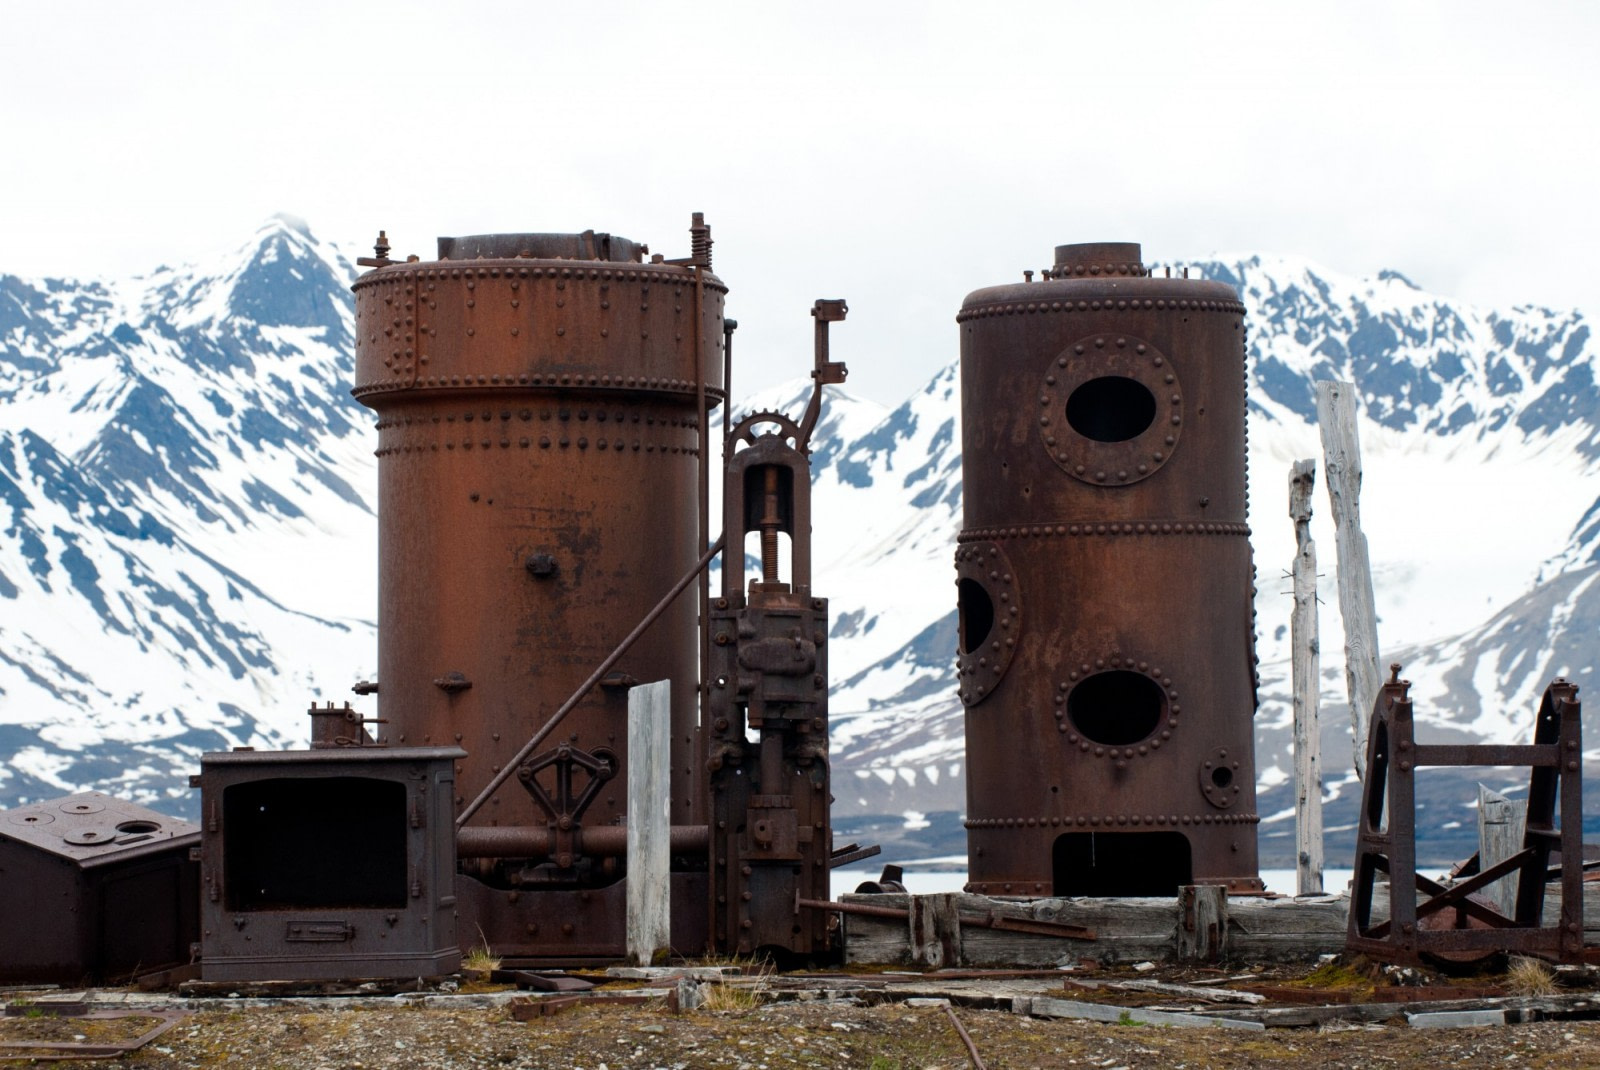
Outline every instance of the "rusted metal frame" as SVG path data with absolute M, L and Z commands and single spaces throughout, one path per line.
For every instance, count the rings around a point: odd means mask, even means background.
M 1440 767 L 1513 765 L 1533 768 L 1558 766 L 1560 761 L 1559 745 L 1553 744 L 1545 745 L 1449 744 L 1445 745 L 1413 745 L 1415 766 Z
M 1582 959 L 1582 864 L 1581 855 L 1581 705 L 1575 701 L 1576 686 L 1559 677 L 1548 686 L 1540 704 L 1533 745 L 1416 745 L 1408 682 L 1399 680 L 1399 665 L 1392 665 L 1392 676 L 1375 701 L 1369 745 L 1369 776 L 1364 793 L 1347 947 L 1383 954 L 1397 960 L 1416 961 L 1423 952 L 1520 951 L 1553 954 L 1565 962 Z M 1510 765 L 1530 766 L 1529 810 L 1523 850 L 1450 890 L 1415 872 L 1415 768 L 1430 765 Z M 1381 870 L 1433 896 L 1418 905 L 1410 894 L 1393 895 L 1396 882 L 1391 878 L 1390 920 L 1369 926 L 1376 873 Z M 1560 921 L 1554 926 L 1541 925 L 1548 857 L 1553 842 L 1561 844 L 1563 897 Z M 1514 870 L 1520 873 L 1514 920 L 1467 897 Z M 1488 924 L 1490 929 L 1422 929 L 1417 922 L 1450 907 Z M 1389 830 L 1378 833 L 1378 801 L 1386 792 L 1389 811 Z M 1559 778 L 1561 829 L 1553 826 Z M 1397 929 L 1404 946 L 1394 944 Z
M 696 563 L 640 621 L 567 700 L 501 769 L 472 801 L 464 807 L 455 822 L 458 832 L 468 821 L 518 769 L 545 739 L 627 652 L 632 646 L 706 568 L 712 559 L 723 550 L 724 538 L 720 537 L 705 552 Z
M 1491 868 L 1459 884 L 1449 888 L 1418 873 L 1414 875 L 1416 889 L 1426 893 L 1431 897 L 1416 906 L 1417 920 L 1452 906 L 1495 928 L 1517 927 L 1517 921 L 1488 906 L 1468 898 L 1489 884 L 1515 870 L 1519 872 L 1534 853 L 1531 849 L 1525 849 Z M 1390 922 L 1382 922 L 1367 931 L 1369 935 L 1384 939 L 1390 930 Z M 1374 861 L 1377 866 L 1387 872 L 1389 868 L 1381 856 Z
M 1093 929 L 1064 923 L 1005 917 L 992 911 L 982 914 L 957 913 L 961 925 L 1061 938 L 1096 940 L 1097 936 Z M 858 903 L 849 903 L 801 898 L 796 901 L 799 908 L 823 910 L 837 913 L 902 920 L 908 919 L 912 914 L 909 909 Z
M 975 1070 L 988 1070 L 982 1059 L 970 1035 L 954 1012 L 950 1005 L 946 1003 L 943 1009 L 955 1028 L 968 1053 Z
M 74 1005 L 74 1013 L 39 1005 L 32 1005 L 21 1008 L 23 1012 L 38 1010 L 50 1016 L 102 1021 L 130 1018 L 159 1018 L 158 1024 L 130 1041 L 113 1044 L 101 1044 L 85 1042 L 31 1042 L 17 1041 L 0 1043 L 0 1061 L 26 1060 L 35 1061 L 61 1061 L 83 1059 L 115 1058 L 136 1051 L 165 1033 L 190 1014 L 186 1011 L 167 1009 L 145 1009 L 122 1011 L 82 1011 L 77 1009 L 83 1005 Z M 7 1016 L 14 1016 L 13 1005 L 7 1007 Z M 16 1049 L 19 1054 L 9 1054 Z

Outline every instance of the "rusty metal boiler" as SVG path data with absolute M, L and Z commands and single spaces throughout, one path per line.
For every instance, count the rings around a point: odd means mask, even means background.
M 959 615 L 959 692 L 967 713 L 969 891 L 995 895 L 1169 895 L 1188 883 L 1224 884 L 1237 891 L 1259 890 L 1253 760 L 1255 673 L 1251 554 L 1246 522 L 1245 327 L 1237 293 L 1223 282 L 1151 277 L 1136 244 L 1063 245 L 1038 280 L 980 289 L 967 296 L 960 313 L 965 516 L 956 554 Z
M 696 216 L 693 259 L 668 263 L 634 242 L 609 234 L 503 234 L 441 239 L 436 262 L 389 260 L 386 243 L 356 284 L 357 398 L 378 412 L 381 741 L 396 746 L 461 746 L 456 805 L 474 798 L 700 557 L 706 536 L 698 514 L 702 409 L 721 399 L 724 285 L 710 271 L 710 232 Z M 511 904 L 520 889 L 601 887 L 619 877 L 617 851 L 585 849 L 581 832 L 624 822 L 627 686 L 665 678 L 673 681 L 673 825 L 704 819 L 696 789 L 697 597 L 691 586 L 641 637 L 535 755 L 477 811 L 469 826 L 528 829 L 527 841 L 554 845 L 531 857 L 464 860 L 465 871 Z M 622 940 L 620 911 L 586 892 L 548 911 L 569 913 L 567 925 L 490 921 L 488 937 L 503 954 L 606 953 Z M 462 911 L 512 914 L 519 911 L 481 903 Z

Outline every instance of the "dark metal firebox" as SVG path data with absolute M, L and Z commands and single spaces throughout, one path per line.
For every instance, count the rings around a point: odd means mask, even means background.
M 966 706 L 970 891 L 989 894 L 1170 895 L 1188 883 L 1224 883 L 1237 890 L 1258 889 L 1252 740 L 1254 704 L 1252 572 L 1246 517 L 1244 311 L 1234 290 L 1221 282 L 1151 277 L 1135 243 L 1058 246 L 1055 265 L 1038 280 L 972 292 L 960 312 L 965 522 L 957 550 L 960 697 Z
M 202 971 L 206 981 L 444 975 L 459 968 L 454 889 L 453 763 L 465 756 L 459 748 L 349 748 L 288 752 L 241 751 L 207 754 L 193 785 L 201 788 Z
M 92 791 L 0 812 L 0 958 L 0 984 L 109 982 L 188 963 L 198 934 L 198 867 L 190 858 L 190 849 L 200 841 L 198 827 L 124 800 Z

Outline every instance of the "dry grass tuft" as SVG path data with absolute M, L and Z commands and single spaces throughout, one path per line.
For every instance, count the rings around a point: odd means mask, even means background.
M 1519 956 L 1512 959 L 1506 977 L 1506 989 L 1513 994 L 1520 996 L 1548 996 L 1556 994 L 1558 990 L 1552 973 L 1544 963 L 1533 958 Z
M 462 971 L 478 972 L 487 974 L 501 967 L 502 960 L 494 956 L 486 945 L 479 945 L 469 950 L 463 955 L 461 966 Z
M 699 1009 L 710 1012 L 743 1012 L 755 1009 L 764 1001 L 775 969 L 771 962 L 754 956 L 744 959 L 736 955 L 725 959 L 708 959 L 700 961 L 695 965 L 733 967 L 738 975 L 702 985 L 703 1003 Z

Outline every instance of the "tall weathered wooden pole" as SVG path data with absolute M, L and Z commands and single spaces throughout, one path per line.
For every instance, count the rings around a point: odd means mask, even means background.
M 1291 620 L 1294 773 L 1295 779 L 1297 896 L 1323 894 L 1324 849 L 1323 844 L 1319 712 L 1320 668 L 1316 550 L 1310 531 L 1316 464 L 1313 458 L 1294 462 L 1289 481 L 1289 512 L 1294 524 L 1297 550 L 1293 566 L 1293 606 Z
M 1339 601 L 1345 639 L 1345 670 L 1351 717 L 1355 771 L 1364 782 L 1368 719 L 1381 685 L 1372 580 L 1366 535 L 1361 530 L 1359 500 L 1362 473 L 1355 405 L 1357 392 L 1352 384 L 1329 381 L 1316 382 L 1318 420 L 1324 453 L 1324 470 L 1336 532 Z
M 670 947 L 670 836 L 671 682 L 661 681 L 632 687 L 628 694 L 628 750 L 627 877 L 625 921 L 626 950 L 629 960 L 639 965 L 651 965 L 657 952 Z

